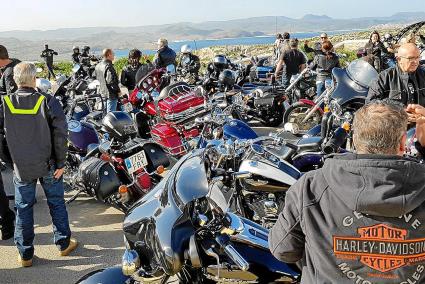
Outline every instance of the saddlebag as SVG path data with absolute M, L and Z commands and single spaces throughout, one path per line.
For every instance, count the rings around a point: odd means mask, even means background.
M 78 177 L 79 181 L 84 185 L 88 193 L 100 200 L 104 201 L 113 194 L 117 192 L 119 187 L 121 184 L 119 178 L 111 165 L 107 162 L 95 157 L 92 157 L 84 161 L 83 161 L 79 168 Z

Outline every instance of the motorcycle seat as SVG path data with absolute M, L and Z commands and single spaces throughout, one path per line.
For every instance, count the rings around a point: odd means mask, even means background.
M 321 144 L 322 140 L 321 137 L 319 137 L 315 136 L 317 137 L 312 137 L 304 138 L 300 139 L 297 144 L 299 151 L 297 152 L 317 152 L 321 151 Z

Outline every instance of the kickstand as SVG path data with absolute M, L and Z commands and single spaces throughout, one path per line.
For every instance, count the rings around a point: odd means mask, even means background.
M 69 199 L 65 202 L 65 204 L 69 204 L 75 200 L 75 199 L 86 189 L 82 188 L 78 190 L 76 194 L 75 194 Z

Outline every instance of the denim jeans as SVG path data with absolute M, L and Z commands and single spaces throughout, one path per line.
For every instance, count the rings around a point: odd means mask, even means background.
M 107 113 L 111 112 L 112 111 L 116 111 L 117 109 L 118 99 L 107 99 Z
M 34 236 L 34 230 L 33 207 L 35 202 L 37 179 L 29 182 L 21 181 L 15 174 L 13 180 L 15 188 L 15 203 L 17 210 L 15 232 L 14 240 L 22 259 L 27 260 L 31 259 L 34 254 L 34 248 L 33 244 Z M 54 170 L 50 170 L 47 176 L 40 178 L 40 182 L 46 196 L 53 224 L 54 242 L 60 250 L 66 249 L 69 245 L 71 233 L 69 225 L 68 214 L 65 206 L 63 182 L 62 176 L 59 180 L 54 178 Z
M 325 79 L 325 81 L 316 81 L 316 91 L 317 97 L 321 95 L 325 90 L 325 86 L 326 86 L 325 82 L 328 82 L 330 84 L 332 83 L 332 79 Z

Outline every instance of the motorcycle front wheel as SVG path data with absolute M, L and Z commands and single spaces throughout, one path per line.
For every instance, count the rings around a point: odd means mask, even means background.
M 319 109 L 315 110 L 313 114 L 305 121 L 303 121 L 307 115 L 314 106 L 305 103 L 300 101 L 293 104 L 288 108 L 286 110 L 283 117 L 283 123 L 292 123 L 297 125 L 300 133 L 304 133 L 320 123 L 322 118 L 322 114 Z

